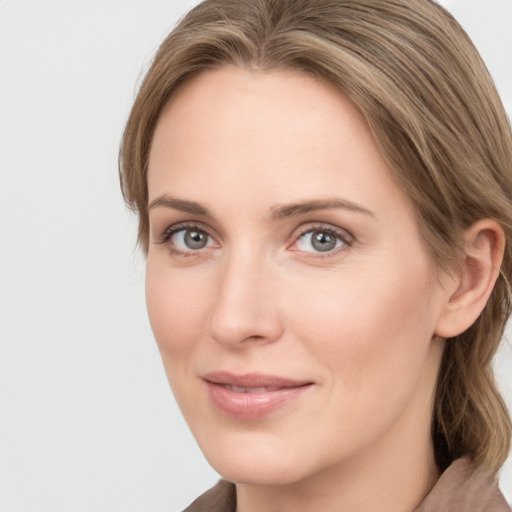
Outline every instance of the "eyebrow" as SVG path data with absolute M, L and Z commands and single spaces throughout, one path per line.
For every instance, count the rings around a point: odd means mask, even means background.
M 279 220 L 290 217 L 297 216 L 315 211 L 327 209 L 342 209 L 362 213 L 369 216 L 375 217 L 375 214 L 371 211 L 359 205 L 348 200 L 333 198 L 334 199 L 314 200 L 309 200 L 297 203 L 282 205 L 278 205 L 271 208 L 271 220 Z
M 271 220 L 276 221 L 287 218 L 301 215 L 315 211 L 327 209 L 342 209 L 362 213 L 369 216 L 376 217 L 373 212 L 353 202 L 343 199 L 334 198 L 328 199 L 307 200 L 301 202 L 282 205 L 276 205 L 270 208 L 270 216 Z M 149 203 L 149 210 L 160 207 L 170 208 L 192 214 L 211 218 L 212 216 L 206 208 L 197 202 L 175 198 L 166 194 L 162 194 Z
M 168 194 L 164 194 L 159 196 L 149 203 L 149 210 L 159 207 L 171 208 L 177 210 L 196 215 L 200 215 L 206 217 L 212 217 L 208 210 L 197 202 L 175 198 L 167 195 Z

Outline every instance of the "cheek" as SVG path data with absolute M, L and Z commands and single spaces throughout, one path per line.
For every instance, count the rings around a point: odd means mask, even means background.
M 294 316 L 296 321 L 293 327 L 295 336 L 306 343 L 311 356 L 329 367 L 333 381 L 344 384 L 354 394 L 369 392 L 367 396 L 375 396 L 375 390 L 395 385 L 396 381 L 408 377 L 414 380 L 426 356 L 434 329 L 436 315 L 428 267 L 404 264 L 394 266 L 387 264 L 385 273 L 377 272 L 370 274 L 354 268 L 335 276 L 330 280 L 317 281 L 314 286 L 308 286 L 307 280 L 302 280 L 299 288 L 289 295 L 289 301 L 293 301 Z M 309 297 L 307 303 L 299 298 L 305 296 Z
M 289 296 L 295 310 L 294 336 L 306 347 L 308 359 L 325 370 L 322 374 L 325 393 L 324 400 L 315 411 L 315 415 L 322 419 L 318 439 L 342 438 L 346 441 L 340 449 L 351 452 L 377 439 L 401 417 L 410 416 L 410 411 L 420 408 L 419 416 L 423 419 L 431 393 L 430 387 L 435 377 L 437 359 L 430 357 L 432 329 L 432 321 L 435 317 L 428 274 L 423 272 L 404 273 L 406 266 L 394 271 L 389 265 L 387 275 L 358 275 L 356 271 L 338 278 L 330 284 L 325 283 L 313 294 L 305 282 L 300 285 L 310 290 L 307 304 L 291 297 L 301 297 L 299 290 Z M 306 422 L 300 427 L 306 431 L 312 427 Z M 415 423 L 415 429 L 422 426 Z
M 186 272 L 165 267 L 155 264 L 148 258 L 146 273 L 146 301 L 150 323 L 156 340 L 166 366 L 170 362 L 179 362 L 192 351 L 197 341 L 201 336 L 201 330 L 204 326 L 204 320 L 206 312 L 205 304 L 208 300 L 207 290 L 204 286 L 204 281 L 200 283 Z

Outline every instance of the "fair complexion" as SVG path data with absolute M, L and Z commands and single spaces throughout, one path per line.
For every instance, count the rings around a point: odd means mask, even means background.
M 161 114 L 152 143 L 149 164 L 150 241 L 147 258 L 147 302 L 150 319 L 170 383 L 181 410 L 206 458 L 221 475 L 237 484 L 237 512 L 282 511 L 411 512 L 434 485 L 437 476 L 430 434 L 432 398 L 443 349 L 442 336 L 449 336 L 474 320 L 486 299 L 487 287 L 461 305 L 467 290 L 482 282 L 481 271 L 462 280 L 460 271 L 436 279 L 409 200 L 395 184 L 359 110 L 337 90 L 295 72 L 250 72 L 232 66 L 204 73 L 183 87 Z M 484 260 L 494 257 L 495 226 L 486 224 L 469 233 Z M 467 305 L 479 302 L 469 314 Z

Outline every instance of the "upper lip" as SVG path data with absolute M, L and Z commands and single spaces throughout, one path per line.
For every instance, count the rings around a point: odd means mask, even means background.
M 236 374 L 226 371 L 215 371 L 201 376 L 206 381 L 215 384 L 247 388 L 286 388 L 297 387 L 313 383 L 307 380 L 300 380 L 284 377 L 265 374 L 255 373 Z

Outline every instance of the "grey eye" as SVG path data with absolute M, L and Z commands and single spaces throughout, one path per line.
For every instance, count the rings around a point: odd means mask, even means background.
M 301 235 L 297 242 L 297 247 L 300 251 L 309 252 L 327 252 L 342 246 L 345 242 L 339 236 L 326 230 L 312 230 Z
M 330 251 L 336 247 L 337 238 L 331 234 L 319 231 L 313 232 L 311 240 L 312 245 L 317 251 L 322 252 Z
M 208 239 L 208 235 L 204 232 L 193 230 L 186 230 L 184 240 L 187 247 L 191 249 L 199 249 L 203 248 L 207 245 Z
M 191 250 L 197 250 L 202 249 L 208 246 L 210 239 L 209 235 L 205 232 L 197 229 L 181 229 L 174 234 L 172 238 L 173 244 L 179 249 L 184 251 Z

